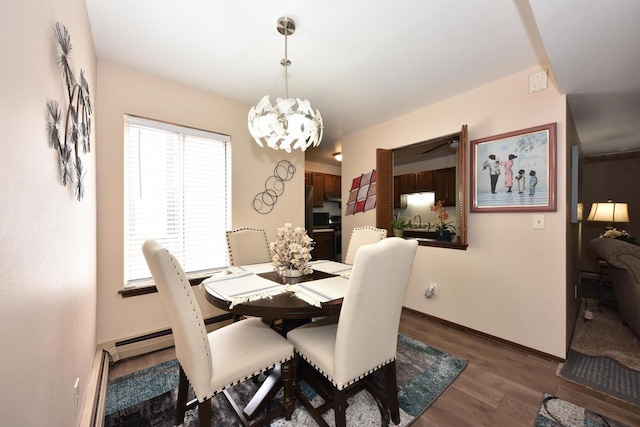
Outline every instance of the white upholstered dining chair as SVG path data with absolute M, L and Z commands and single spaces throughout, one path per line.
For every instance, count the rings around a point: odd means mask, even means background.
M 245 227 L 226 231 L 226 235 L 228 254 L 228 261 L 230 266 L 246 265 L 271 262 L 271 258 L 267 236 L 265 229 Z
M 348 264 L 353 265 L 355 259 L 356 253 L 361 246 L 375 243 L 387 237 L 387 230 L 369 226 L 364 226 L 362 227 L 358 227 L 353 229 L 349 244 L 345 258 L 345 263 Z
M 347 392 L 365 382 L 368 389 L 389 409 L 394 424 L 399 424 L 399 409 L 395 363 L 397 347 L 397 336 L 402 306 L 417 247 L 417 241 L 393 237 L 360 248 L 357 252 L 338 321 L 326 319 L 304 325 L 289 332 L 286 338 L 294 345 L 297 358 L 314 368 L 322 382 L 333 390 L 332 400 L 315 409 L 300 390 L 295 390 L 298 398 L 319 425 L 327 425 L 320 414 L 331 408 L 335 410 L 335 423 L 337 427 L 345 426 L 346 420 L 346 400 Z M 367 382 L 369 374 L 385 367 L 385 391 Z
M 283 414 L 289 420 L 294 408 L 293 382 L 295 373 L 293 362 L 293 346 L 284 338 L 258 319 L 243 320 L 207 333 L 201 311 L 190 284 L 181 266 L 171 253 L 152 240 L 144 242 L 142 250 L 154 280 L 174 337 L 176 354 L 179 364 L 179 383 L 175 424 L 183 424 L 186 411 L 198 405 L 199 426 L 211 426 L 211 398 L 222 391 L 231 402 L 227 388 L 281 364 L 281 375 L 284 391 L 282 405 L 277 405 L 268 413 L 251 424 L 236 404 L 231 403 L 244 425 L 261 425 Z M 192 402 L 186 403 L 189 384 L 196 396 Z

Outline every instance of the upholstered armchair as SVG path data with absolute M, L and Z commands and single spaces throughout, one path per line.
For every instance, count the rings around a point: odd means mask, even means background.
M 636 335 L 640 336 L 640 246 L 616 239 L 610 238 L 595 238 L 590 243 L 590 247 L 599 259 L 606 261 L 608 265 L 608 274 L 613 286 L 620 316 L 623 322 L 631 328 Z
M 294 409 L 294 395 L 295 367 L 293 363 L 293 346 L 284 338 L 257 319 L 242 320 L 208 333 L 206 329 L 201 311 L 188 279 L 176 258 L 155 241 L 149 240 L 144 243 L 142 250 L 156 285 L 160 299 L 170 324 L 174 338 L 176 354 L 179 365 L 179 383 L 175 424 L 183 424 L 186 410 L 198 406 L 199 427 L 211 426 L 211 398 L 219 393 L 223 393 L 231 403 L 244 426 L 263 425 L 284 414 L 289 420 Z M 281 363 L 284 396 L 281 405 L 274 406 L 267 414 L 256 420 L 248 420 L 227 391 L 229 387 L 273 368 Z M 195 394 L 195 400 L 187 402 L 189 385 Z
M 238 229 L 226 231 L 226 235 L 228 254 L 229 265 L 232 266 L 266 263 L 271 261 L 268 238 L 265 229 L 257 228 L 238 228 Z
M 287 338 L 295 347 L 297 362 L 303 361 L 315 369 L 320 380 L 315 382 L 307 382 L 330 401 L 316 408 L 298 388 L 296 393 L 300 401 L 319 425 L 328 426 L 321 413 L 333 408 L 335 413 L 335 426 L 344 427 L 346 423 L 347 395 L 351 391 L 365 385 L 388 409 L 392 420 L 396 425 L 400 422 L 395 360 L 397 348 L 397 336 L 403 302 L 418 244 L 417 240 L 409 240 L 393 237 L 360 248 L 357 252 L 338 322 L 332 319 L 319 320 L 294 329 L 287 334 Z M 384 387 L 378 387 L 368 380 L 370 374 L 382 368 L 385 374 Z
M 359 227 L 353 229 L 351 237 L 345 258 L 345 263 L 348 264 L 353 265 L 357 251 L 361 246 L 375 243 L 387 237 L 387 230 L 369 226 L 365 226 Z

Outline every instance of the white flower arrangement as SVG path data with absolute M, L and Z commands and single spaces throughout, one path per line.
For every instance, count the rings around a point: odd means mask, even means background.
M 307 235 L 306 230 L 300 227 L 293 228 L 291 223 L 286 223 L 284 227 L 277 229 L 277 236 L 276 241 L 270 243 L 270 249 L 272 253 L 272 260 L 274 265 L 274 269 L 281 275 L 288 269 L 298 270 L 304 275 L 314 272 L 310 267 L 311 255 L 310 253 L 313 248 L 314 241 Z

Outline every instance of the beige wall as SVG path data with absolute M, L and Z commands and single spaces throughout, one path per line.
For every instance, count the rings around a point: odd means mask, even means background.
M 270 240 L 275 238 L 276 228 L 287 222 L 304 226 L 304 155 L 299 152 L 290 154 L 259 147 L 251 138 L 247 129 L 247 114 L 250 107 L 146 74 L 141 73 L 99 60 L 98 90 L 101 95 L 97 108 L 100 119 L 96 130 L 99 142 L 98 153 L 98 306 L 97 341 L 101 344 L 166 328 L 168 324 L 157 294 L 123 298 L 118 293 L 124 286 L 123 250 L 124 246 L 123 201 L 123 138 L 124 114 L 131 114 L 230 135 L 232 143 L 232 227 L 257 226 L 266 228 Z M 290 161 L 298 168 L 292 179 L 285 183 L 285 190 L 271 213 L 264 215 L 252 210 L 251 203 L 255 195 L 264 190 L 265 180 L 274 173 L 275 164 L 284 158 Z M 194 288 L 206 317 L 218 313 L 204 298 L 202 289 Z
M 25 2 L 5 0 L 0 8 L 0 49 L 3 59 L 0 69 L 0 127 L 3 131 L 2 142 L 0 192 L 2 199 L 0 206 L 0 263 L 3 276 L 0 288 L 0 321 L 2 349 L 0 405 L 1 423 L 7 426 L 74 426 L 80 419 L 74 412 L 73 388 L 76 378 L 80 378 L 80 393 L 83 400 L 95 349 L 96 289 L 96 151 L 81 156 L 86 170 L 84 199 L 80 202 L 75 199 L 72 187 L 61 186 L 57 154 L 49 145 L 45 127 L 47 116 L 46 102 L 50 99 L 57 100 L 65 112 L 68 105 L 64 85 L 56 61 L 56 45 L 53 31 L 55 22 L 60 21 L 68 28 L 73 48 L 71 56 L 73 72 L 77 77 L 83 68 L 95 103 L 97 69 L 92 37 L 84 0 L 33 0 Z
M 339 166 L 330 165 L 321 163 L 306 161 L 305 164 L 305 171 L 310 172 L 316 172 L 329 174 L 341 176 L 341 167 Z
M 559 357 L 565 357 L 566 333 L 566 269 L 565 233 L 567 228 L 566 181 L 565 98 L 553 87 L 532 94 L 528 94 L 528 76 L 538 68 L 524 71 L 451 98 L 439 103 L 345 137 L 343 141 L 342 192 L 346 195 L 352 178 L 375 167 L 376 148 L 390 149 L 459 131 L 462 124 L 467 124 L 470 140 L 557 121 L 557 182 L 558 211 L 545 213 L 545 230 L 533 230 L 532 213 L 475 213 L 468 216 L 468 247 L 466 251 L 427 247 L 419 247 L 404 305 L 409 308 Z M 375 210 L 343 217 L 343 234 L 348 235 L 354 226 L 375 225 Z M 439 295 L 428 301 L 423 294 L 431 281 L 438 284 Z M 345 239 L 342 251 L 349 243 Z

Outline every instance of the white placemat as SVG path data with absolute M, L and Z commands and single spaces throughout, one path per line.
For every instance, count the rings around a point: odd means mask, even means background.
M 296 285 L 300 292 L 308 294 L 319 302 L 325 302 L 343 298 L 346 293 L 347 287 L 349 280 L 341 276 L 334 277 L 318 280 L 300 283 Z
M 215 276 L 205 280 L 203 283 L 209 292 L 231 302 L 229 309 L 238 304 L 269 297 L 289 291 L 289 286 L 282 285 L 249 272 L 245 272 L 223 276 Z
M 346 271 L 351 269 L 353 267 L 350 265 L 341 263 L 333 261 L 327 261 L 322 260 L 316 261 L 311 263 L 311 267 L 312 269 L 332 274 L 336 274 L 340 272 Z

